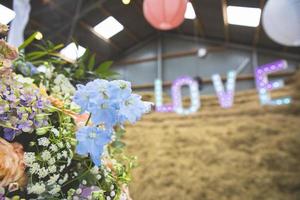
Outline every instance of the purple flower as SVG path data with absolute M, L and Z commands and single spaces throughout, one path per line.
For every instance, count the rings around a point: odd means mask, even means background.
M 18 125 L 18 129 L 22 130 L 24 132 L 31 132 L 32 130 L 32 128 L 33 122 L 28 120 L 29 121 L 24 121 L 20 124 Z
M 9 141 L 12 141 L 15 137 L 18 132 L 17 131 L 17 130 L 12 129 L 8 128 L 4 128 L 4 138 Z

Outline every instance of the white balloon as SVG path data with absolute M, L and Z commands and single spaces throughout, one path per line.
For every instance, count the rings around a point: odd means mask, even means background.
M 266 4 L 263 12 L 262 21 L 264 29 L 268 36 L 274 41 L 282 45 L 289 46 L 300 46 L 300 0 L 269 0 Z

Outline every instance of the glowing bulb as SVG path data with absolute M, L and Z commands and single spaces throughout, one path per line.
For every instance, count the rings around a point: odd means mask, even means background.
M 127 5 L 128 4 L 130 3 L 130 0 L 122 0 L 123 4 Z
M 41 40 L 43 38 L 43 34 L 41 32 L 37 32 L 35 36 L 36 41 L 37 40 Z

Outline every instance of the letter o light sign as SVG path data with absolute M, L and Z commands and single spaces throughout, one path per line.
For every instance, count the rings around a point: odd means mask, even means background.
M 185 77 L 181 77 L 175 80 L 172 86 L 172 94 L 173 106 L 174 110 L 176 113 L 186 115 L 197 112 L 197 111 L 200 107 L 199 91 L 198 84 L 195 80 L 190 77 L 184 76 Z M 181 90 L 183 85 L 187 85 L 189 87 L 191 100 L 191 104 L 189 108 L 184 108 L 182 102 L 182 92 Z

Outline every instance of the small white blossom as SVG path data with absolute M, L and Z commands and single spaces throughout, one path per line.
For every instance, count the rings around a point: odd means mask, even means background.
M 82 189 L 79 188 L 76 190 L 76 194 L 80 195 L 82 193 Z
M 31 152 L 25 152 L 24 155 L 24 160 L 26 165 L 28 166 L 32 165 L 35 160 L 35 153 Z
M 44 193 L 46 189 L 44 184 L 42 183 L 36 183 L 36 184 L 28 186 L 27 189 L 29 194 L 34 193 L 34 194 L 38 194 L 38 195 L 43 193 L 43 191 Z
M 89 171 L 93 174 L 98 174 L 99 170 L 100 169 L 96 166 L 95 166 Z
M 70 143 L 68 142 L 67 141 L 66 146 L 69 150 L 71 147 Z
M 61 186 L 59 185 L 55 185 L 52 190 L 49 191 L 49 195 L 50 194 L 54 195 L 61 191 Z
M 68 158 L 67 162 L 67 166 L 70 166 L 72 159 L 70 158 Z
M 59 148 L 63 148 L 64 146 L 62 142 L 58 142 L 60 143 L 57 143 L 57 145 Z
M 87 183 L 86 179 L 85 181 L 84 179 L 82 182 L 83 185 L 86 185 Z
M 31 174 L 34 174 L 38 172 L 40 167 L 41 166 L 37 163 L 33 163 L 30 168 L 30 170 L 29 170 Z
M 108 196 L 107 195 L 106 200 L 111 200 L 111 198 L 112 197 Z
M 48 169 L 49 173 L 55 173 L 57 169 L 55 165 L 51 165 Z
M 49 180 L 47 182 L 48 185 L 52 185 L 55 184 L 58 179 L 60 175 L 58 174 L 54 174 L 56 175 L 51 176 Z
M 50 150 L 55 153 L 56 152 L 58 151 L 58 147 L 54 144 L 51 144 L 50 146 Z
M 58 183 L 60 184 L 64 184 L 68 179 L 69 175 L 67 174 L 65 174 L 63 179 L 60 179 Z
M 48 160 L 48 164 L 51 165 L 55 164 L 55 158 L 53 157 Z
M 44 161 L 46 161 L 50 159 L 51 157 L 51 153 L 47 150 L 46 150 L 42 152 L 41 156 Z
M 45 137 L 41 137 L 43 138 L 38 139 L 38 143 L 40 146 L 44 146 L 47 147 L 50 143 L 49 139 Z
M 56 128 L 52 128 L 51 131 L 57 138 L 59 136 L 59 132 Z
M 62 154 L 60 153 L 59 152 L 56 156 L 59 161 L 62 157 Z
M 96 176 L 97 180 L 99 180 L 103 177 L 99 174 Z
M 40 168 L 38 171 L 39 178 L 45 178 L 48 174 L 48 170 L 43 167 L 44 168 Z
M 110 196 L 113 197 L 116 195 L 115 191 L 111 191 Z
M 67 151 L 64 150 L 62 153 L 62 157 L 67 158 L 68 158 L 68 154 Z
M 59 171 L 61 172 L 65 169 L 65 165 L 63 165 L 61 166 Z

